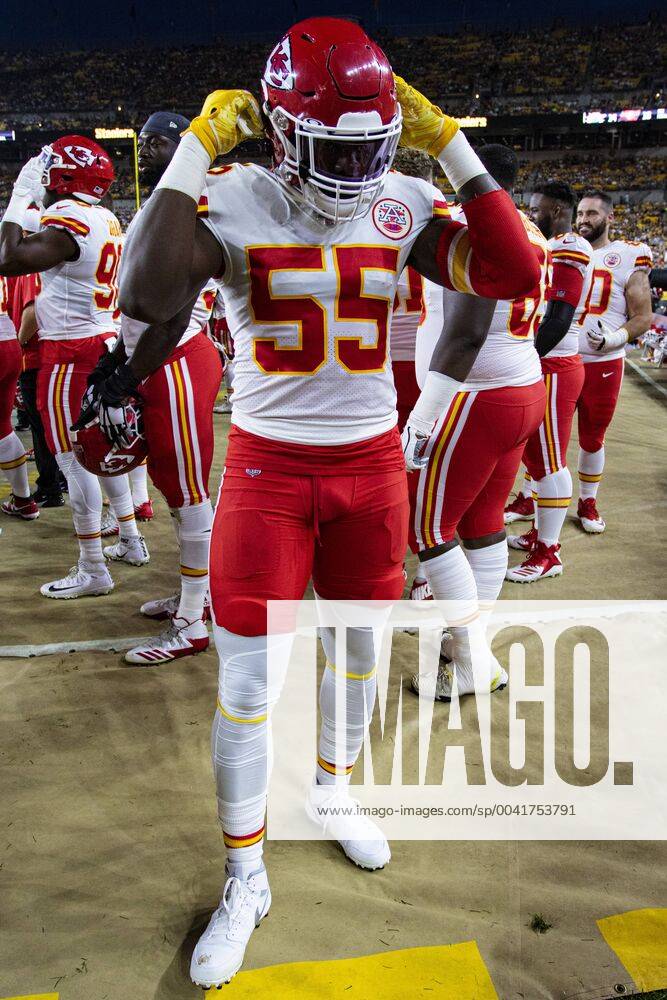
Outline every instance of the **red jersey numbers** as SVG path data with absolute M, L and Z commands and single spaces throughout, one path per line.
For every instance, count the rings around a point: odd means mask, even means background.
M 327 310 L 315 295 L 276 294 L 272 287 L 272 276 L 279 272 L 326 272 L 327 264 L 323 246 L 255 246 L 246 248 L 250 286 L 250 304 L 255 323 L 273 326 L 281 324 L 298 328 L 298 342 L 292 346 L 279 345 L 276 337 L 254 337 L 254 360 L 265 374 L 314 374 L 326 363 L 328 346 Z M 397 248 L 368 245 L 332 247 L 337 280 L 333 317 L 337 322 L 375 324 L 377 333 L 373 343 L 367 345 L 361 335 L 340 335 L 335 337 L 335 356 L 339 364 L 352 374 L 382 371 L 386 360 L 389 319 L 392 303 L 391 298 L 364 292 L 364 271 L 379 270 L 395 274 L 399 253 Z
M 552 264 L 551 251 L 545 252 L 542 246 L 532 243 L 533 248 L 540 263 L 541 275 L 539 288 L 536 295 L 513 300 L 511 304 L 507 322 L 507 331 L 513 338 L 524 339 L 534 336 L 541 317 L 542 309 L 547 287 L 551 282 Z
M 8 313 L 9 299 L 7 279 L 4 276 L 0 276 L 0 315 Z
M 610 270 L 602 268 L 594 268 L 583 312 L 577 322 L 579 326 L 583 326 L 587 315 L 601 315 L 605 313 L 609 305 L 612 289 L 612 274 Z
M 103 245 L 96 270 L 95 279 L 97 286 L 93 294 L 94 302 L 97 308 L 104 310 L 115 309 L 118 291 L 117 282 L 117 277 L 121 253 L 121 246 L 117 243 L 109 241 Z

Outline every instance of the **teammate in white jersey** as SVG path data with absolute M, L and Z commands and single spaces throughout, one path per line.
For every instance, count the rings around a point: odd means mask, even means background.
M 122 311 L 150 322 L 168 322 L 212 275 L 221 280 L 235 345 L 234 402 L 226 469 L 214 521 L 210 554 L 211 599 L 220 664 L 220 683 L 212 746 L 228 871 L 223 900 L 196 947 L 191 964 L 191 979 L 201 986 L 221 985 L 239 970 L 249 936 L 272 902 L 262 852 L 266 796 L 267 722 L 279 685 L 266 689 L 267 599 L 300 599 L 310 578 L 323 599 L 392 600 L 401 597 L 407 533 L 407 493 L 388 352 L 389 327 L 399 274 L 407 263 L 434 280 L 484 295 L 530 292 L 539 269 L 514 206 L 488 175 L 455 123 L 392 73 L 386 57 L 358 25 L 332 18 L 312 18 L 292 27 L 270 54 L 262 81 L 264 126 L 256 100 L 245 90 L 212 93 L 186 135 L 128 240 L 121 292 Z M 346 681 L 347 717 L 344 752 L 337 752 L 335 726 L 335 647 L 328 629 L 323 641 L 328 659 L 321 692 L 322 725 L 316 776 L 309 798 L 310 814 L 337 838 L 347 855 L 362 868 L 381 868 L 391 856 L 382 831 L 351 807 L 346 781 L 359 752 L 375 691 L 373 633 L 353 629 Z M 465 202 L 468 227 L 433 217 L 433 194 L 427 184 L 389 172 L 400 134 L 404 143 L 437 156 Z M 206 175 L 212 161 L 250 134 L 261 135 L 265 127 L 275 149 L 275 171 L 240 164 L 217 176 Z M 210 215 L 198 224 L 196 210 L 204 187 Z
M 41 364 L 38 379 L 38 402 L 48 442 L 67 481 L 74 522 L 79 544 L 79 563 L 63 578 L 41 586 L 43 596 L 66 599 L 107 594 L 114 584 L 105 565 L 104 557 L 139 565 L 149 562 L 146 544 L 137 530 L 129 484 L 125 475 L 109 483 L 107 492 L 120 527 L 120 542 L 103 550 L 100 531 L 102 496 L 98 479 L 79 464 L 72 451 L 70 427 L 78 412 L 88 377 L 115 334 L 113 315 L 117 307 L 117 275 L 121 249 L 121 228 L 115 216 L 99 204 L 114 178 L 113 166 L 105 151 L 92 140 L 76 135 L 61 137 L 26 164 L 19 175 L 0 229 L 0 274 L 27 274 L 41 272 L 42 288 L 36 300 L 36 317 L 39 331 Z M 24 237 L 21 227 L 26 210 L 32 199 L 44 204 L 40 232 Z
M 219 355 L 205 333 L 218 287 L 210 281 L 199 293 L 184 326 L 165 329 L 151 327 L 146 323 L 121 315 L 120 337 L 112 354 L 102 360 L 95 373 L 91 398 L 85 400 L 80 425 L 84 426 L 90 419 L 89 409 L 113 411 L 131 391 L 140 399 L 144 435 L 148 451 L 148 474 L 169 505 L 179 542 L 181 587 L 178 594 L 145 602 L 140 612 L 154 619 L 169 619 L 164 632 L 124 654 L 127 662 L 149 666 L 201 652 L 209 643 L 204 611 L 208 585 L 208 549 L 212 519 L 209 483 L 214 444 L 212 412 L 222 373 Z M 170 162 L 190 120 L 171 111 L 157 111 L 148 118 L 139 135 L 139 168 L 143 181 L 154 187 Z M 202 199 L 198 209 L 200 219 L 207 216 L 206 200 Z M 127 232 L 130 240 L 135 219 Z
M 474 665 L 479 664 L 479 676 L 487 692 L 504 688 L 508 677 L 486 648 L 483 628 L 502 587 L 507 565 L 507 547 L 503 514 L 506 497 L 514 481 L 527 439 L 538 427 L 544 414 L 545 390 L 533 336 L 543 310 L 550 269 L 547 242 L 540 230 L 522 216 L 541 273 L 532 295 L 511 301 L 479 302 L 473 337 L 465 296 L 444 291 L 444 331 L 427 320 L 417 339 L 417 376 L 423 392 L 407 422 L 404 436 L 412 429 L 427 432 L 427 418 L 420 415 L 432 381 L 448 380 L 455 391 L 451 403 L 438 414 L 423 454 L 414 518 L 421 565 L 436 599 L 459 602 L 447 623 L 451 638 L 446 641 L 437 676 L 413 677 L 413 690 L 442 701 L 451 699 L 454 675 L 459 696 L 475 690 Z M 481 147 L 479 156 L 491 175 L 511 194 L 518 169 L 518 158 L 509 147 L 491 144 Z M 468 346 L 452 355 L 451 345 L 461 336 L 470 338 Z
M 584 314 L 593 271 L 591 245 L 580 235 L 572 232 L 575 196 L 569 185 L 556 181 L 550 181 L 536 188 L 530 199 L 529 216 L 548 240 L 553 266 L 548 296 L 547 312 L 538 330 L 536 346 L 541 358 L 547 396 L 545 417 L 539 429 L 526 444 L 524 462 L 532 479 L 537 498 L 536 524 L 527 534 L 507 538 L 510 548 L 528 551 L 529 555 L 521 564 L 508 570 L 506 579 L 519 583 L 528 583 L 562 574 L 559 539 L 572 494 L 572 480 L 567 464 L 567 451 L 574 414 L 584 381 L 584 368 L 579 352 L 579 321 Z M 519 496 L 506 510 L 506 517 L 520 502 L 534 504 L 533 499 L 523 501 Z M 563 318 L 567 328 L 565 335 L 558 339 L 563 327 Z
M 604 435 L 613 417 L 622 384 L 626 344 L 635 340 L 649 329 L 652 319 L 651 295 L 648 277 L 652 264 L 652 252 L 646 243 L 609 238 L 614 220 L 612 198 L 604 192 L 598 190 L 585 193 L 577 207 L 577 230 L 592 245 L 594 269 L 591 286 L 584 313 L 578 322 L 580 330 L 579 349 L 584 362 L 585 378 L 578 405 L 579 457 L 579 500 L 577 514 L 585 531 L 593 533 L 604 532 L 605 524 L 597 509 L 596 498 L 605 463 Z
M 7 279 L 0 275 L 0 470 L 11 486 L 10 497 L 0 505 L 3 513 L 28 521 L 35 520 L 39 515 L 39 508 L 31 496 L 27 471 L 27 455 L 22 443 L 12 426 L 11 417 L 16 391 L 16 385 L 22 366 L 22 355 L 14 323 L 9 314 L 10 296 Z

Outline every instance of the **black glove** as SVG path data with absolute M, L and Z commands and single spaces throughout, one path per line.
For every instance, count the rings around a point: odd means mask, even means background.
M 106 351 L 100 358 L 96 367 L 89 375 L 87 379 L 87 387 L 96 385 L 109 377 L 115 370 L 117 366 L 118 360 L 112 352 Z
M 102 380 L 90 385 L 83 397 L 81 411 L 77 420 L 71 429 L 75 431 L 80 430 L 92 423 L 95 418 L 99 419 L 101 426 L 112 444 L 124 444 L 124 405 L 131 399 L 141 399 L 138 387 L 141 381 L 133 373 L 127 362 Z

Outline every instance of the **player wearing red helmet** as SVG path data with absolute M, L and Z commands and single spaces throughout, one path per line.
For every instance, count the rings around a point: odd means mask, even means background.
M 109 156 L 97 143 L 83 136 L 69 135 L 59 139 L 22 167 L 0 227 L 0 273 L 8 275 L 42 273 L 42 289 L 36 301 L 36 317 L 39 331 L 41 364 L 38 380 L 38 402 L 48 444 L 66 478 L 79 547 L 79 562 L 64 578 L 43 585 L 40 592 L 47 597 L 68 599 L 109 593 L 114 585 L 105 563 L 105 557 L 138 565 L 148 562 L 148 551 L 137 529 L 127 477 L 109 479 L 107 492 L 120 527 L 120 542 L 103 550 L 100 532 L 102 496 L 98 478 L 80 465 L 72 451 L 70 427 L 79 410 L 88 377 L 115 334 L 113 314 L 117 304 L 117 276 L 122 236 L 119 222 L 113 214 L 99 204 L 115 176 Z M 44 206 L 38 233 L 24 236 L 21 223 L 32 200 Z
M 455 122 L 394 75 L 385 55 L 357 24 L 331 18 L 312 18 L 293 26 L 270 54 L 262 81 L 263 109 L 247 91 L 217 91 L 207 98 L 132 231 L 121 286 L 121 309 L 150 324 L 169 321 L 213 274 L 221 281 L 235 344 L 234 406 L 225 474 L 214 521 L 209 562 L 216 645 L 220 659 L 220 687 L 212 741 L 220 817 L 227 849 L 227 881 L 222 902 L 192 954 L 191 977 L 200 986 L 220 985 L 239 970 L 250 934 L 269 909 L 271 898 L 262 857 L 266 787 L 268 718 L 280 684 L 267 688 L 267 599 L 300 599 L 312 574 L 316 592 L 325 599 L 394 600 L 402 595 L 408 512 L 404 459 L 396 426 L 395 394 L 388 355 L 388 338 L 398 278 L 406 263 L 434 281 L 473 294 L 508 297 L 530 294 L 540 271 L 515 207 L 487 173 Z M 363 741 L 363 720 L 375 696 L 374 644 L 362 630 L 353 637 L 355 669 L 347 678 L 348 719 L 362 720 L 346 732 L 344 757 L 337 757 L 334 715 L 334 645 L 329 634 L 323 639 L 329 663 L 321 688 L 322 731 L 316 775 L 309 802 L 310 814 L 324 820 L 335 804 L 338 819 L 329 827 L 349 858 L 362 867 L 375 869 L 389 862 L 390 850 L 380 829 L 353 809 L 344 776 L 350 773 Z M 434 217 L 434 194 L 427 183 L 389 171 L 399 139 L 438 158 L 464 202 L 467 224 Z M 266 131 L 274 146 L 274 170 L 239 164 L 221 173 L 208 173 L 212 162 L 248 136 Z M 432 422 L 451 397 L 448 380 L 431 391 Z M 207 199 L 207 218 L 197 219 L 200 197 Z
M 203 615 L 208 587 L 208 549 L 213 514 L 209 494 L 209 479 L 214 443 L 212 412 L 222 373 L 220 357 L 204 331 L 212 312 L 217 287 L 211 282 L 196 298 L 182 324 L 166 327 L 151 327 L 122 315 L 121 336 L 111 355 L 101 359 L 77 427 L 87 423 L 91 409 L 114 438 L 119 432 L 124 446 L 128 430 L 122 405 L 126 392 L 135 390 L 140 398 L 145 450 L 148 457 L 148 472 L 170 508 L 179 543 L 181 585 L 179 594 L 144 602 L 140 610 L 149 617 L 169 620 L 165 630 L 127 652 L 124 658 L 130 663 L 150 666 L 195 654 L 207 648 L 210 639 Z M 155 185 L 177 150 L 181 132 L 189 125 L 189 120 L 173 112 L 159 111 L 151 115 L 139 134 L 139 166 L 143 179 Z M 100 425 L 95 420 L 92 427 L 79 433 L 93 435 Z M 200 217 L 207 211 L 204 201 L 199 207 Z M 95 457 L 104 458 L 96 447 Z M 127 234 L 132 239 L 133 223 Z M 81 440 L 85 451 L 89 442 Z

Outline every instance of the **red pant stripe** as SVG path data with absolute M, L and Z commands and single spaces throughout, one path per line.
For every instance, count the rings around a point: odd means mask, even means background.
M 418 540 L 427 548 L 436 546 L 436 511 L 438 504 L 438 488 L 446 476 L 442 477 L 442 469 L 449 457 L 449 446 L 455 437 L 457 429 L 466 421 L 461 419 L 465 404 L 470 395 L 467 391 L 456 395 L 430 448 L 429 460 L 424 479 L 424 487 L 420 498 L 422 507 L 420 528 L 422 537 Z

